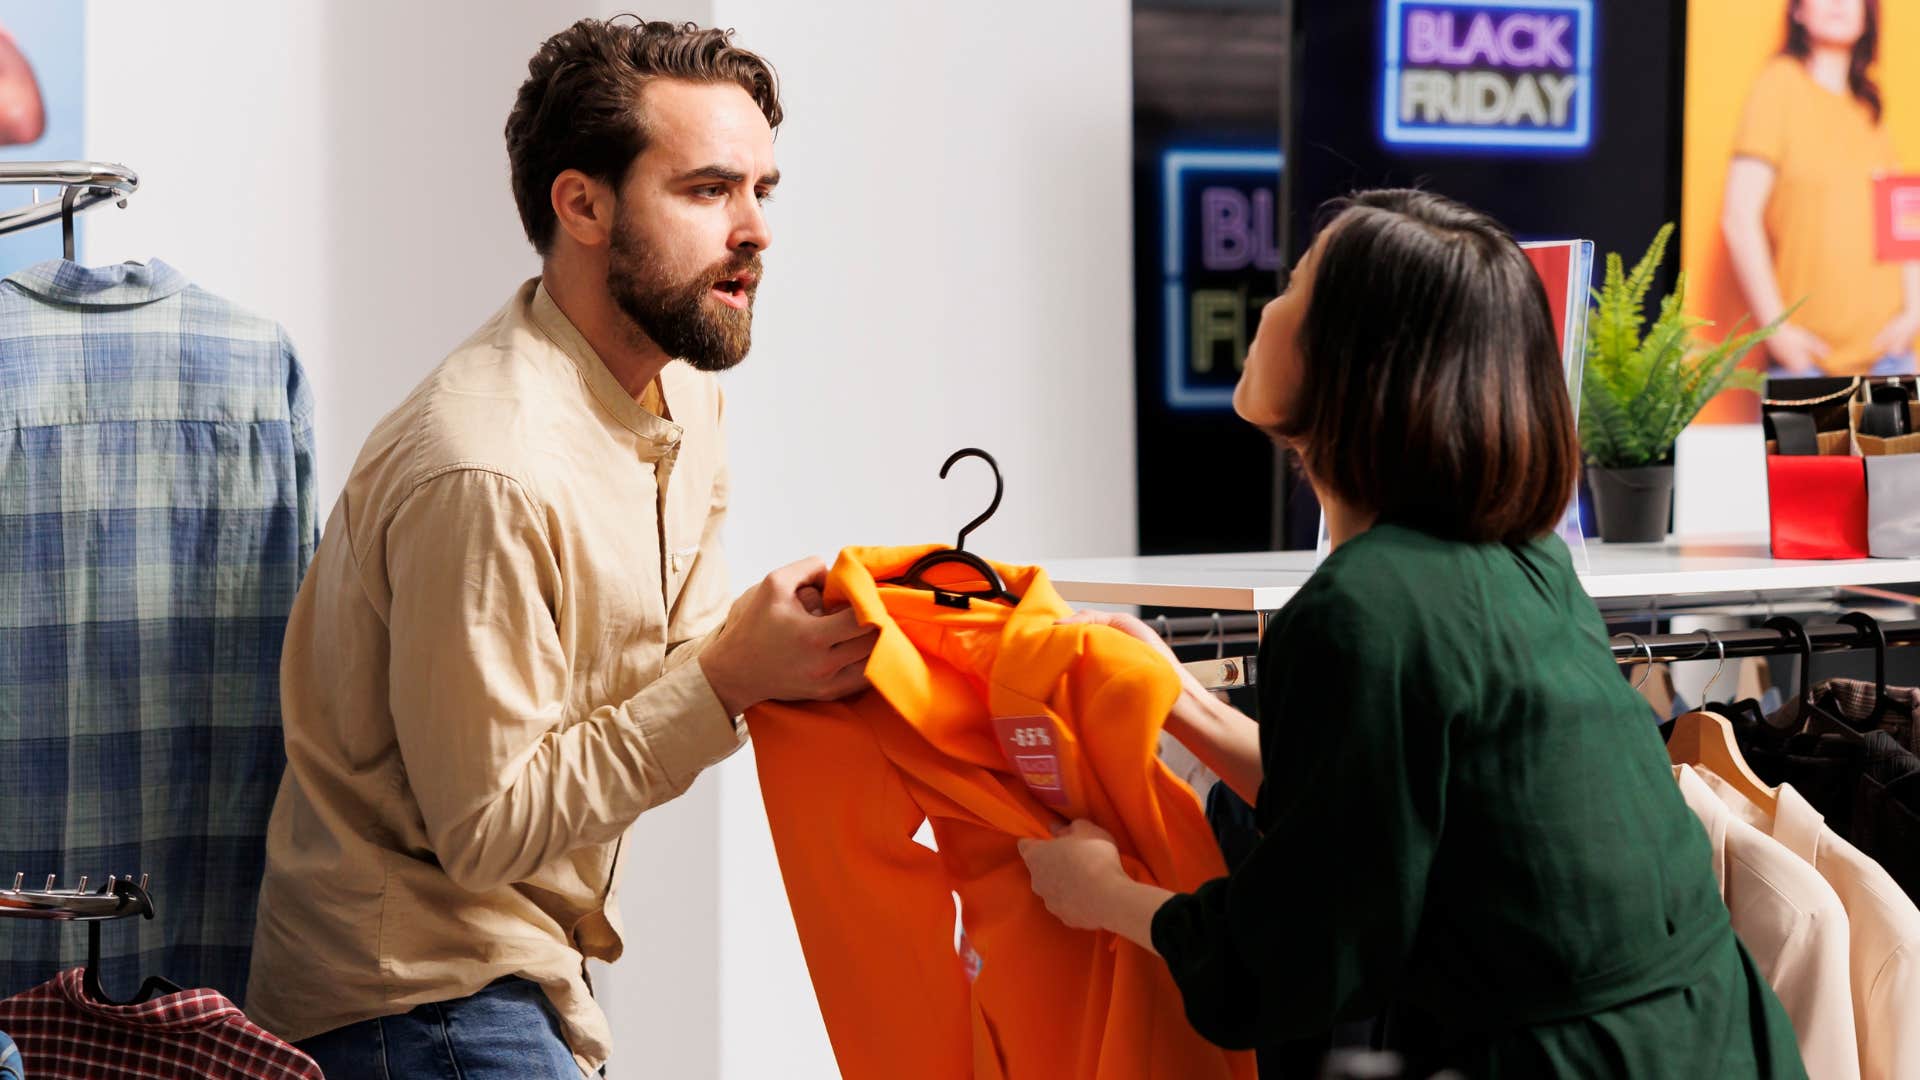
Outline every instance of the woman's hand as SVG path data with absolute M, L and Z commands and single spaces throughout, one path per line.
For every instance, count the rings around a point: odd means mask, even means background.
M 1078 820 L 1055 830 L 1054 840 L 1021 839 L 1017 848 L 1028 866 L 1034 892 L 1045 902 L 1047 909 L 1069 927 L 1085 930 L 1111 929 L 1109 922 L 1113 894 L 1132 883 L 1123 870 L 1113 836 L 1087 820 Z
M 1195 694 L 1206 694 L 1205 688 L 1187 670 L 1164 639 L 1140 619 L 1130 614 L 1096 611 L 1080 611 L 1062 621 L 1061 625 L 1100 625 L 1119 630 L 1153 647 L 1181 677 L 1183 689 Z
M 1791 323 L 1782 323 L 1764 343 L 1777 365 L 1796 375 L 1816 375 L 1821 373 L 1820 361 L 1830 353 L 1830 346 L 1816 335 Z
M 1182 691 L 1165 720 L 1165 731 L 1182 744 L 1250 804 L 1257 802 L 1263 774 L 1257 724 L 1230 705 L 1221 702 L 1180 662 L 1165 641 L 1135 615 L 1082 610 L 1062 624 L 1094 624 L 1115 628 L 1151 646 L 1180 676 Z
M 1886 325 L 1875 338 L 1872 347 L 1872 354 L 1876 359 L 1891 355 L 1904 355 L 1912 353 L 1916 338 L 1920 338 L 1920 311 L 1903 310 Z
M 1152 922 L 1159 909 L 1174 894 L 1164 889 L 1132 880 L 1123 870 L 1113 836 L 1089 821 L 1080 820 L 1056 829 L 1054 840 L 1021 840 L 1017 846 L 1029 869 L 1032 887 L 1051 913 L 1072 929 L 1111 931 L 1153 953 Z

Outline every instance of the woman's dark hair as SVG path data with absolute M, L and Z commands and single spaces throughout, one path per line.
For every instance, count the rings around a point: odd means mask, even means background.
M 1848 74 L 1848 85 L 1853 96 L 1868 107 L 1876 124 L 1881 121 L 1883 108 L 1880 90 L 1868 72 L 1877 59 L 1879 0 L 1862 0 L 1864 21 L 1861 35 L 1853 45 Z M 1812 48 L 1811 38 L 1805 26 L 1794 17 L 1804 0 L 1790 0 L 1786 16 L 1787 22 L 1785 53 L 1803 62 L 1809 58 Z
M 1548 302 L 1539 275 L 1503 226 L 1490 217 L 1438 195 L 1413 190 L 1376 190 L 1329 203 L 1308 309 L 1301 325 L 1302 378 L 1296 406 L 1276 432 L 1297 444 L 1315 484 L 1358 510 L 1454 540 L 1518 543 L 1546 533 L 1559 523 L 1573 493 L 1579 453 L 1574 419 Z
M 505 128 L 513 191 L 527 237 L 542 256 L 549 253 L 557 222 L 549 194 L 555 178 L 566 169 L 577 169 L 601 181 L 617 185 L 649 142 L 642 92 L 647 83 L 661 78 L 739 86 L 750 95 L 772 128 L 783 120 L 775 73 L 763 58 L 732 43 L 732 31 L 619 16 L 612 20 L 582 19 L 546 40 L 531 60 Z

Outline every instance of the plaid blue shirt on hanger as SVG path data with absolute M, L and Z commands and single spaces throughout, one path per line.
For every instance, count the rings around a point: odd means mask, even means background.
M 311 394 L 284 330 L 196 287 L 161 261 L 91 269 L 55 260 L 0 281 L 0 890 L 19 872 L 38 888 L 51 873 L 67 888 L 85 874 L 94 888 L 110 874 L 149 874 L 158 918 L 106 923 L 102 977 L 111 993 L 130 994 L 147 974 L 243 1000 L 267 820 L 285 762 L 278 701 L 279 658 L 286 619 L 316 542 Z M 86 936 L 82 926 L 0 918 L 0 995 L 20 992 L 84 961 Z

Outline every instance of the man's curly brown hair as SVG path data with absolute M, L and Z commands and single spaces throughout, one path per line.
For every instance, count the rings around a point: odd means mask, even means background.
M 783 119 L 775 73 L 765 59 L 732 43 L 733 31 L 622 16 L 610 20 L 584 19 L 546 40 L 532 59 L 505 128 L 513 192 L 527 236 L 541 256 L 548 255 L 557 223 L 549 192 L 557 175 L 572 168 L 617 187 L 649 141 L 642 92 L 651 80 L 666 78 L 702 83 L 733 83 L 746 90 L 775 129 Z

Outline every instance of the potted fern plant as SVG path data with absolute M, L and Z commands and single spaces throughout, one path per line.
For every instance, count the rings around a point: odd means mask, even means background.
M 1759 372 L 1739 369 L 1740 362 L 1751 348 L 1771 335 L 1786 315 L 1758 330 L 1734 334 L 1702 351 L 1693 332 L 1708 322 L 1684 314 L 1687 276 L 1681 272 L 1672 293 L 1660 302 L 1658 317 L 1644 335 L 1646 298 L 1674 228 L 1670 222 L 1659 230 L 1646 253 L 1628 274 L 1619 253 L 1608 254 L 1603 286 L 1593 294 L 1596 307 L 1589 319 L 1579 429 L 1601 537 L 1606 542 L 1650 542 L 1665 539 L 1672 503 L 1674 449 L 1678 436 L 1716 395 L 1727 389 L 1759 390 L 1765 379 Z

